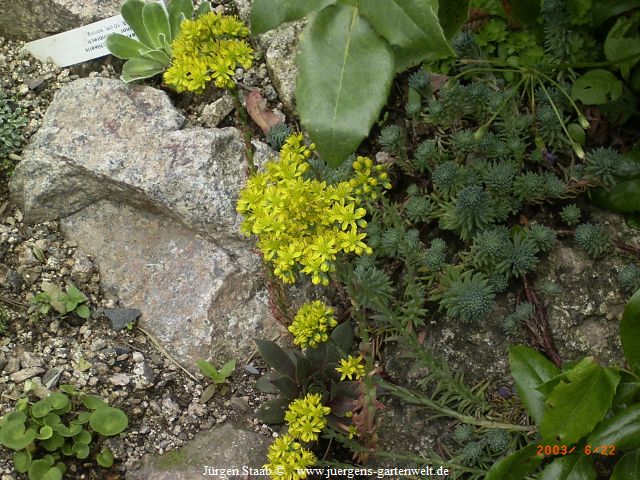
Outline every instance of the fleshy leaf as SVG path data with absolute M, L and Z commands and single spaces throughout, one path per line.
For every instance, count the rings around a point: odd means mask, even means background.
M 111 436 L 116 435 L 123 431 L 128 425 L 128 419 L 126 414 L 122 410 L 111 407 L 102 407 L 94 411 L 91 415 L 89 423 L 90 423 L 92 429 L 98 433 L 105 436 Z
M 255 342 L 262 357 L 268 365 L 278 372 L 291 378 L 295 378 L 295 366 L 290 358 L 284 350 L 275 343 L 267 340 L 259 339 L 254 341 Z
M 265 423 L 270 424 L 274 424 L 283 423 L 285 412 L 290 401 L 282 397 L 277 398 L 263 403 L 256 413 L 256 416 Z
M 131 59 L 140 56 L 140 52 L 149 48 L 139 41 L 122 34 L 115 33 L 108 36 L 105 41 L 105 45 L 112 55 L 122 59 Z
M 164 64 L 155 60 L 144 58 L 135 58 L 127 61 L 123 66 L 121 78 L 124 82 L 128 83 L 133 81 L 152 77 L 163 72 L 166 67 Z
M 140 42 L 150 47 L 154 45 L 150 38 L 144 25 L 142 13 L 145 3 L 143 0 L 126 0 L 121 7 L 121 14 L 125 21 L 131 28 Z
M 166 38 L 171 38 L 171 32 L 168 15 L 163 3 L 159 2 L 152 2 L 144 5 L 142 12 L 143 20 L 145 28 L 149 36 L 152 45 L 156 48 L 163 48 L 164 46 L 159 34 L 164 34 Z
M 326 162 L 335 167 L 340 165 L 368 134 L 386 101 L 394 72 L 394 56 L 387 45 L 358 13 L 357 8 L 336 4 L 324 8 L 306 30 L 300 45 L 300 53 L 298 57 L 299 74 L 296 89 L 296 97 L 302 123 L 317 146 L 317 151 Z
M 185 19 L 190 19 L 193 17 L 194 9 L 192 0 L 169 0 L 167 7 L 171 34 L 171 39 L 174 39 L 179 31 L 181 22 Z

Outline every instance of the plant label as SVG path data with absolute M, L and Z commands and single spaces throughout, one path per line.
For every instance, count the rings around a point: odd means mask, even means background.
M 27 43 L 24 48 L 36 58 L 43 62 L 52 62 L 59 67 L 65 67 L 104 56 L 110 53 L 104 44 L 108 34 L 119 33 L 136 39 L 136 36 L 120 14 L 112 17 L 55 35 Z

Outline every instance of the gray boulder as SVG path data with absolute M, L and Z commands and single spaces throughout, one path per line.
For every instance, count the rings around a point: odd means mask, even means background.
M 259 257 L 251 252 L 252 244 L 238 233 L 241 217 L 234 211 L 237 198 L 246 178 L 244 148 L 238 129 L 181 129 L 183 118 L 173 107 L 165 93 L 149 87 L 128 86 L 118 81 L 96 78 L 77 80 L 57 93 L 44 118 L 42 127 L 32 138 L 12 178 L 11 189 L 14 198 L 24 210 L 26 220 L 32 222 L 62 218 L 61 225 L 68 239 L 76 242 L 83 253 L 92 256 L 99 269 L 104 290 L 120 299 L 121 305 L 142 311 L 139 326 L 157 338 L 168 352 L 187 368 L 194 370 L 197 358 L 212 359 L 216 362 L 250 355 L 254 348 L 253 338 L 278 336 L 285 331 L 273 318 L 268 307 L 268 295 L 259 273 Z M 257 145 L 256 161 L 259 165 L 271 152 L 263 145 Z
M 143 465 L 140 469 L 126 472 L 126 480 L 189 480 L 206 476 L 213 476 L 217 478 L 226 478 L 235 480 L 257 478 L 267 478 L 258 472 L 266 462 L 266 451 L 271 439 L 226 423 L 218 426 L 208 432 L 200 432 L 183 448 L 160 455 L 150 455 L 143 459 Z
M 0 0 L 0 36 L 28 41 L 34 40 L 82 26 L 118 14 L 122 0 L 40 0 L 36 1 L 28 0 Z

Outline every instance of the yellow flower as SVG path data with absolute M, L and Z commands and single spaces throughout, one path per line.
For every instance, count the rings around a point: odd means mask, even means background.
M 340 381 L 347 379 L 352 380 L 358 380 L 365 375 L 365 368 L 363 364 L 362 365 L 363 358 L 360 354 L 357 358 L 350 355 L 345 359 L 340 359 L 340 366 L 335 368 L 341 375 Z
M 321 401 L 322 399 L 320 394 L 307 394 L 304 398 L 295 400 L 289 404 L 288 410 L 285 414 L 285 420 L 289 427 L 289 434 L 306 442 L 317 441 L 318 435 L 327 424 L 326 415 L 330 414 L 331 408 L 322 405 Z
M 307 478 L 306 469 L 316 463 L 317 459 L 312 452 L 304 448 L 290 435 L 285 434 L 279 437 L 270 445 L 267 456 L 269 463 L 263 466 L 270 472 L 271 479 L 275 480 L 298 480 Z
M 328 332 L 337 325 L 337 321 L 334 316 L 334 309 L 327 306 L 321 301 L 313 301 L 313 302 L 302 305 L 298 311 L 291 326 L 287 328 L 294 336 L 294 343 L 302 348 L 315 348 L 321 343 L 327 342 L 329 338 Z

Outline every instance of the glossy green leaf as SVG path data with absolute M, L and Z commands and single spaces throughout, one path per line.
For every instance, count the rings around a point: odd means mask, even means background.
M 605 416 L 611 405 L 620 376 L 615 370 L 601 367 L 593 362 L 588 368 L 574 369 L 568 371 L 566 375 L 566 381 L 561 381 L 553 390 L 545 402 L 545 409 L 539 431 L 544 442 L 560 442 L 566 444 L 575 443 L 591 431 Z
M 275 370 L 280 373 L 291 378 L 295 378 L 295 366 L 290 358 L 284 350 L 275 343 L 267 340 L 257 339 L 255 342 L 260 353 L 265 362 Z
M 616 464 L 610 480 L 640 480 L 640 450 L 635 450 L 628 453 Z
M 571 93 L 573 99 L 581 101 L 584 105 L 597 105 L 609 103 L 618 99 L 622 95 L 623 84 L 613 73 L 607 70 L 599 69 L 592 69 L 573 82 Z
M 124 82 L 128 83 L 133 81 L 152 77 L 163 72 L 166 66 L 158 61 L 145 58 L 135 58 L 127 61 L 123 66 L 121 78 Z
M 314 11 L 318 11 L 328 5 L 335 3 L 336 0 L 307 0 L 303 1 L 295 0 L 253 0 L 251 8 L 251 28 L 253 34 L 260 34 L 273 29 L 282 23 L 299 19 Z
M 28 449 L 18 451 L 13 453 L 13 459 L 14 467 L 18 473 L 26 473 L 30 466 L 32 458 L 30 453 Z
M 614 408 L 635 403 L 635 400 L 640 392 L 640 381 L 636 376 L 624 371 L 621 371 L 621 380 L 616 390 L 616 394 L 613 401 Z
M 621 341 L 626 360 L 631 368 L 636 374 L 640 374 L 640 288 L 630 299 L 625 307 L 620 325 L 620 331 Z
M 468 20 L 470 0 L 439 0 L 438 5 L 438 16 L 439 22 L 446 38 L 451 39 L 459 32 L 463 24 Z
M 105 449 L 96 456 L 96 460 L 99 465 L 105 468 L 109 468 L 113 465 L 114 459 L 113 453 L 109 449 Z
M 4 445 L 4 446 L 13 450 L 22 450 L 32 443 L 36 437 L 36 431 L 30 428 L 26 429 L 24 422 L 16 421 L 11 421 L 1 427 L 0 430 L 0 444 Z
M 128 417 L 123 411 L 117 408 L 109 407 L 102 407 L 94 411 L 91 415 L 89 423 L 92 429 L 99 434 L 106 436 L 112 436 L 121 433 L 128 425 Z
M 607 60 L 619 66 L 623 78 L 628 81 L 631 68 L 640 61 L 640 12 L 636 12 L 628 17 L 619 17 L 616 22 L 609 32 L 604 43 L 604 50 Z
M 336 4 L 323 9 L 306 31 L 300 45 L 301 52 L 298 56 L 299 74 L 296 90 L 296 97 L 301 120 L 317 147 L 317 151 L 326 162 L 335 167 L 341 164 L 357 147 L 368 134 L 386 101 L 394 72 L 394 57 L 387 45 L 359 15 L 357 9 Z
M 588 437 L 587 442 L 592 445 L 615 445 L 617 449 L 640 448 L 640 404 L 636 404 L 612 417 L 605 420 L 598 425 Z
M 438 2 L 434 0 L 368 0 L 359 4 L 359 12 L 371 25 L 375 31 L 389 42 L 393 46 L 395 54 L 395 71 L 399 72 L 426 60 L 436 60 L 451 57 L 455 55 L 448 42 L 438 17 Z M 452 0 L 450 9 L 451 17 L 451 29 L 455 23 L 456 5 L 460 3 Z
M 536 445 L 531 444 L 511 454 L 494 464 L 487 474 L 484 480 L 521 480 L 525 479 L 527 475 L 537 469 L 544 457 L 536 455 L 537 451 Z
M 160 37 L 160 33 L 164 35 L 168 38 L 171 38 L 171 32 L 168 15 L 163 3 L 159 2 L 145 3 L 142 12 L 143 22 L 148 34 L 152 46 L 156 48 L 163 48 L 163 43 Z
M 171 35 L 171 39 L 174 39 L 179 31 L 181 22 L 185 19 L 192 19 L 194 11 L 192 0 L 169 0 L 167 7 Z
M 537 478 L 537 480 L 595 480 L 597 476 L 592 463 L 589 457 L 584 455 L 575 454 L 557 458 L 547 465 Z
M 262 404 L 256 413 L 257 418 L 263 422 L 269 424 L 274 424 L 283 423 L 285 412 L 290 401 L 285 398 L 279 396 L 278 398 L 268 401 Z
M 551 362 L 538 352 L 526 346 L 512 346 L 509 351 L 509 360 L 512 374 L 517 391 L 533 421 L 538 425 L 541 423 L 544 411 L 544 406 L 545 396 L 535 389 L 555 377 L 561 374 L 560 370 Z
M 143 22 L 143 9 L 146 3 L 142 0 L 126 0 L 121 7 L 121 14 L 123 18 L 133 31 L 140 42 L 150 47 L 154 45 L 149 36 Z
M 105 45 L 111 54 L 122 59 L 130 59 L 139 57 L 141 51 L 149 49 L 146 46 L 137 40 L 118 33 L 115 33 L 108 36 L 105 41 Z

